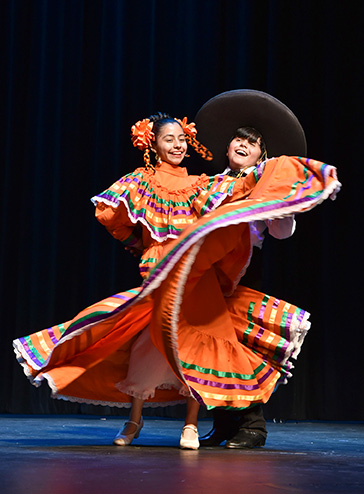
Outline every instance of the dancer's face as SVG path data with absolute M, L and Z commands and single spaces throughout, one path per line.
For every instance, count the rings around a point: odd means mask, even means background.
M 250 142 L 247 138 L 235 137 L 228 146 L 227 151 L 227 155 L 229 163 L 229 166 L 232 170 L 237 171 L 248 166 L 253 166 L 257 164 L 261 155 L 260 139 L 256 142 Z
M 178 166 L 184 158 L 187 150 L 187 142 L 182 127 L 177 123 L 167 123 L 162 126 L 155 140 L 153 147 L 160 159 L 170 164 Z

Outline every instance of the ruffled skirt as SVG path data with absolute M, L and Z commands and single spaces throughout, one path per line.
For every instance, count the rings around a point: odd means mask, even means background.
M 278 384 L 290 378 L 293 365 L 291 359 L 297 356 L 309 327 L 307 312 L 289 303 L 237 284 L 249 264 L 251 253 L 249 222 L 279 217 L 309 210 L 337 191 L 340 186 L 332 167 L 306 159 L 304 167 L 301 163 L 272 163 L 268 170 L 270 178 L 260 186 L 259 197 L 227 204 L 203 217 L 181 234 L 141 287 L 111 296 L 83 310 L 73 320 L 15 340 L 14 347 L 19 362 L 32 383 L 37 386 L 44 380 L 51 386 L 53 397 L 79 402 L 125 407 L 129 407 L 133 396 L 143 397 L 150 406 L 174 404 L 184 399 L 184 395 L 191 395 L 205 407 L 245 408 L 267 401 Z M 291 176 L 284 187 L 276 176 L 281 172 Z M 148 357 L 142 358 L 144 350 L 134 353 L 141 343 L 146 344 Z

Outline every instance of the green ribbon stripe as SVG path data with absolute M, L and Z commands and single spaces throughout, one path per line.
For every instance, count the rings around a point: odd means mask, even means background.
M 78 319 L 71 324 L 68 329 L 72 328 L 75 325 L 81 322 L 87 321 L 89 319 L 95 316 L 99 315 L 108 314 L 112 312 L 113 312 L 114 308 L 110 309 L 112 310 L 104 311 L 96 311 L 89 314 L 83 317 Z
M 146 258 L 148 259 L 143 259 L 140 261 L 140 265 L 142 265 L 146 264 L 151 263 L 155 264 L 158 260 L 157 258 Z
M 296 191 L 298 185 L 300 184 L 305 185 L 309 178 L 308 171 L 308 170 L 305 166 L 304 169 L 304 174 L 306 179 L 303 181 L 297 181 L 293 184 L 291 188 L 291 192 L 285 197 L 283 198 L 284 200 L 287 199 L 293 195 Z
M 267 364 L 263 362 L 259 365 L 257 369 L 255 369 L 253 374 L 242 374 L 229 372 L 219 371 L 212 369 L 205 368 L 194 364 L 189 364 L 180 360 L 180 363 L 183 368 L 191 370 L 191 369 L 204 374 L 208 374 L 223 378 L 234 378 L 242 380 L 251 380 L 255 378 L 258 373 L 262 371 Z
M 35 357 L 43 364 L 45 361 L 46 360 L 42 357 L 34 346 L 33 344 L 30 336 L 27 336 L 24 338 L 29 348 L 32 352 Z

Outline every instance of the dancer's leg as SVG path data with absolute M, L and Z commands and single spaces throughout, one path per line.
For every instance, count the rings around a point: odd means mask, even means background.
M 196 400 L 188 396 L 187 401 L 187 412 L 185 420 L 185 425 L 193 425 L 197 427 L 198 419 L 198 414 L 200 405 L 199 404 Z
M 129 416 L 129 420 L 125 425 L 124 429 L 123 430 L 123 434 L 132 434 L 136 432 L 137 427 L 134 423 L 139 424 L 140 424 L 142 417 L 142 411 L 144 403 L 144 400 L 137 398 L 133 397 L 132 400 L 132 405 Z
M 188 397 L 187 400 L 187 412 L 185 420 L 185 425 L 183 429 L 180 441 L 180 447 L 183 449 L 199 449 L 199 444 L 197 426 L 199 406 L 198 402 L 192 398 Z
M 124 427 L 120 430 L 114 439 L 113 444 L 120 446 L 125 446 L 130 444 L 133 440 L 133 439 L 138 437 L 141 429 L 143 426 L 142 411 L 144 400 L 132 397 L 132 405 L 129 416 L 129 420 L 125 423 Z

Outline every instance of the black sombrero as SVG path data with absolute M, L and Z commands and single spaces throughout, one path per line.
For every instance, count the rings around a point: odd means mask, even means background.
M 230 139 L 239 127 L 248 126 L 253 127 L 259 131 L 263 136 L 267 147 L 268 157 L 277 157 L 283 154 L 293 156 L 306 156 L 307 148 L 305 134 L 301 125 L 297 118 L 291 110 L 279 100 L 264 92 L 253 90 L 242 89 L 224 92 L 212 98 L 205 103 L 198 112 L 195 118 L 199 141 L 212 151 L 214 158 L 211 163 L 218 172 L 224 168 L 227 145 Z

